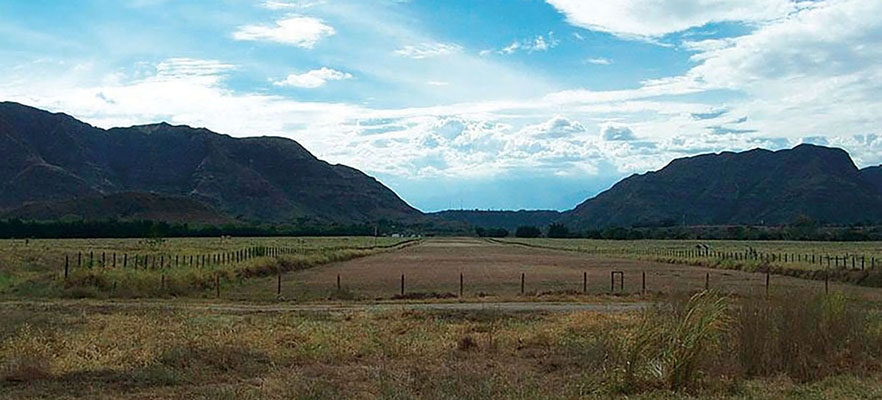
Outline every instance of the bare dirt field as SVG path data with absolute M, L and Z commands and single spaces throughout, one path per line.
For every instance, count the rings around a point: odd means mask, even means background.
M 739 296 L 764 296 L 766 292 L 766 274 L 751 273 L 601 256 L 499 243 L 471 238 L 434 238 L 406 249 L 290 273 L 282 277 L 282 296 L 287 299 L 314 300 L 333 298 L 373 300 L 388 300 L 401 294 L 401 278 L 404 274 L 405 298 L 417 299 L 426 294 L 436 294 L 453 299 L 459 296 L 461 273 L 463 281 L 463 298 L 475 300 L 481 298 L 521 298 L 533 300 L 557 296 L 582 296 L 585 272 L 587 274 L 587 295 L 639 295 L 643 290 L 643 276 L 645 272 L 646 291 L 648 295 L 694 292 L 703 289 L 707 283 L 711 289 Z M 784 295 L 795 291 L 824 292 L 824 282 L 772 275 L 770 279 L 770 296 Z M 234 298 L 268 299 L 275 295 L 278 281 L 267 277 L 230 294 Z M 850 296 L 873 301 L 882 300 L 878 290 L 830 283 L 830 291 L 844 291 Z M 616 274 L 615 284 L 611 285 L 612 271 L 621 271 L 625 282 Z M 522 274 L 524 278 L 524 296 L 520 295 Z M 338 275 L 342 291 L 337 293 Z

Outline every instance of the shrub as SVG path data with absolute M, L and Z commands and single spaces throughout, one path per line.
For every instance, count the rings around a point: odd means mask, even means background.
M 542 233 L 540 229 L 534 226 L 521 226 L 516 229 L 515 236 L 521 238 L 536 238 L 541 237 Z
M 547 237 L 552 238 L 567 238 L 572 236 L 570 230 L 565 226 L 561 224 L 554 223 L 549 225 Z
M 507 237 L 509 233 L 506 229 L 500 228 L 484 228 L 478 227 L 476 229 L 476 233 L 479 237 L 483 237 L 502 238 Z

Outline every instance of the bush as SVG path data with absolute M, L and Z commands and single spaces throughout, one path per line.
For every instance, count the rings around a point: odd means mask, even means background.
M 565 226 L 561 224 L 554 223 L 549 225 L 548 234 L 547 236 L 550 238 L 567 238 L 572 236 L 570 230 Z
M 500 228 L 483 228 L 479 227 L 475 229 L 477 234 L 480 238 L 481 237 L 502 238 L 507 237 L 509 233 L 506 229 Z
M 540 229 L 534 226 L 521 226 L 516 229 L 515 236 L 521 238 L 536 238 L 541 237 L 542 233 Z

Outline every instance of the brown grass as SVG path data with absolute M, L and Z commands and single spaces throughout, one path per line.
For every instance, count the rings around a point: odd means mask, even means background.
M 0 317 L 12 323 L 0 335 L 0 391 L 5 399 L 44 398 L 304 398 L 373 398 L 488 399 L 606 398 L 626 396 L 630 398 L 677 398 L 684 396 L 723 398 L 795 398 L 831 395 L 865 398 L 882 395 L 876 383 L 879 353 L 863 350 L 861 363 L 855 353 L 835 353 L 821 361 L 839 360 L 838 367 L 826 370 L 824 374 L 800 377 L 781 367 L 750 373 L 727 343 L 743 343 L 743 329 L 722 329 L 718 318 L 717 297 L 698 297 L 690 301 L 676 301 L 644 314 L 607 315 L 592 313 L 550 314 L 503 314 L 491 312 L 433 312 L 261 313 L 174 311 L 147 305 L 122 312 L 111 311 L 98 303 L 51 307 L 33 306 L 0 310 Z M 863 336 L 850 339 L 879 340 L 878 321 L 861 321 Z M 809 312 L 808 322 L 837 321 L 833 314 Z M 732 308 L 730 327 L 754 322 L 754 317 L 742 317 Z M 634 341 L 643 331 L 654 331 L 646 346 L 634 347 Z M 625 372 L 629 358 L 635 365 L 633 380 L 626 385 Z M 626 357 L 627 351 L 638 349 L 636 358 Z M 808 343 L 813 352 L 824 348 Z M 40 321 L 38 327 L 24 321 Z

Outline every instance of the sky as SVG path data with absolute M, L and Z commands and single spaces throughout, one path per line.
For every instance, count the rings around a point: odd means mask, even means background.
M 405 201 L 424 211 L 447 209 L 569 209 L 629 175 L 659 169 L 676 158 L 711 152 L 790 148 L 803 142 L 847 149 L 858 167 L 882 164 L 882 1 L 876 0 L 293 0 L 38 0 L 26 1 L 0 0 L 0 101 L 14 101 L 69 115 L 103 128 L 161 122 L 202 127 L 233 136 L 281 136 L 297 140 L 320 159 L 361 169 L 396 191 Z

